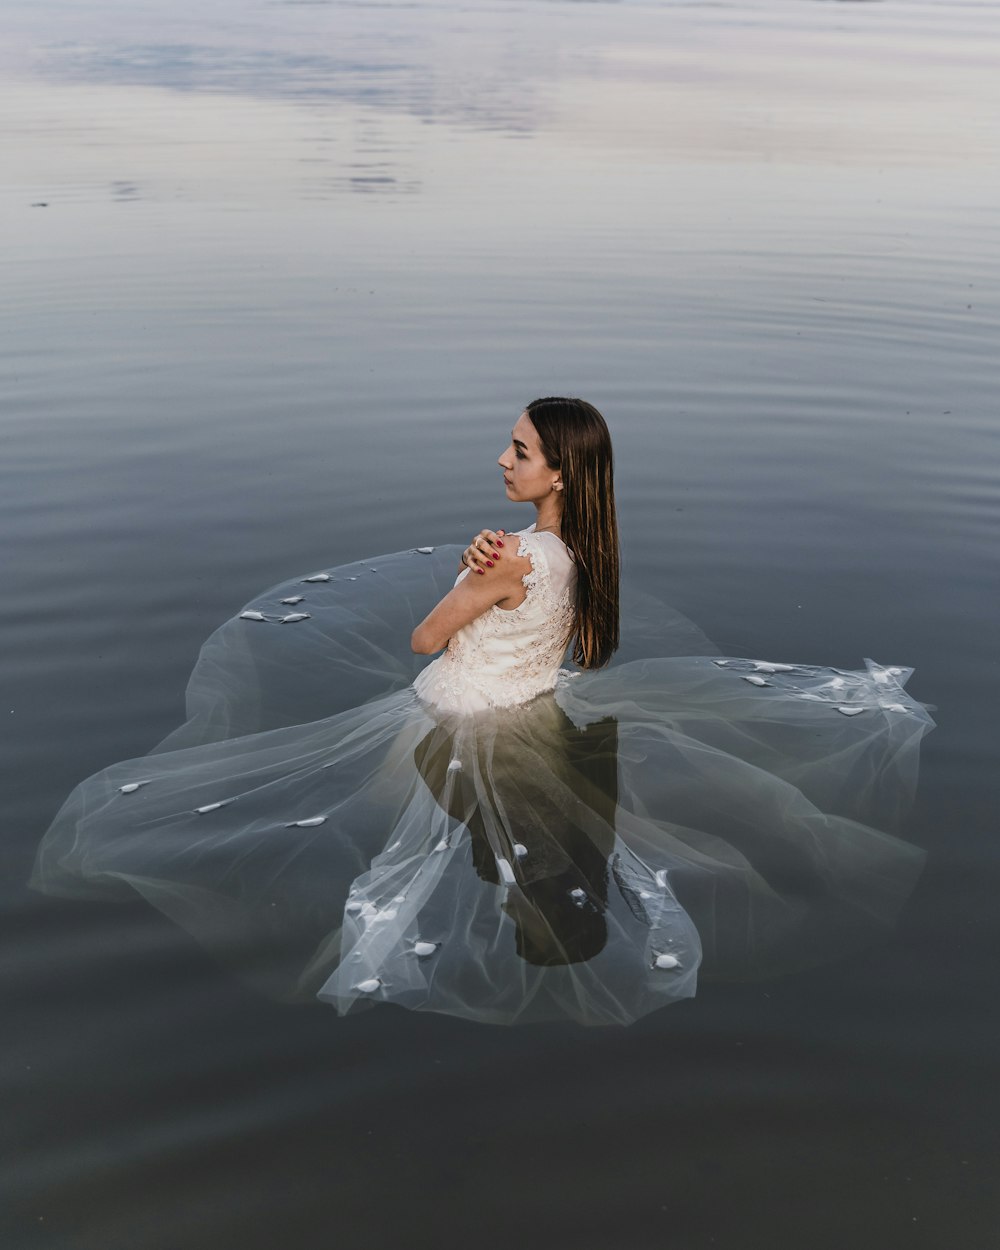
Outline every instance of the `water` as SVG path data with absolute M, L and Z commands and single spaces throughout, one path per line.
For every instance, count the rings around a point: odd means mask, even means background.
M 996 769 L 998 512 L 998 9 L 975 3 L 580 4 L 576 3 L 135 3 L 7 2 L 3 23 L 2 513 L 4 560 L 5 949 L 8 1245 L 86 1250 L 407 1244 L 551 1247 L 987 1247 L 996 1229 Z M 277 1008 L 236 985 L 162 918 L 139 906 L 69 906 L 23 890 L 38 838 L 73 783 L 109 762 L 143 753 L 181 719 L 184 682 L 204 636 L 261 588 L 303 570 L 527 520 L 504 502 L 494 461 L 528 398 L 582 393 L 607 412 L 617 443 L 623 537 L 629 566 L 733 653 L 856 667 L 863 655 L 918 668 L 910 689 L 939 708 L 909 835 L 930 849 L 929 866 L 894 938 L 861 958 L 769 984 L 715 987 L 626 1031 L 496 1030 L 384 1009 L 341 1021 L 327 1007 Z

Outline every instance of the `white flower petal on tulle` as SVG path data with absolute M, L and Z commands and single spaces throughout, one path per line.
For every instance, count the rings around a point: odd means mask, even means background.
M 329 573 L 319 573 L 303 578 L 302 580 L 307 583 L 319 583 L 328 582 L 332 579 Z
M 306 613 L 292 613 L 284 615 L 280 619 L 280 623 L 293 623 L 305 620 L 311 619 L 310 614 Z
M 347 578 L 348 581 L 352 581 L 352 582 L 357 580 L 357 576 L 351 576 Z
M 725 667 L 729 666 L 730 662 L 729 660 L 713 660 L 712 663 L 720 667 Z
M 266 621 L 267 619 L 264 613 L 257 610 L 245 610 L 240 615 L 240 619 L 255 621 Z
M 522 859 L 528 856 L 528 849 L 524 844 L 518 843 L 513 844 L 513 852 L 517 859 Z
M 856 705 L 837 705 L 835 710 L 846 716 L 855 716 L 867 710 L 867 707 Z
M 420 940 L 417 940 L 413 948 L 413 952 L 420 958 L 426 958 L 434 954 L 438 948 L 438 944 Z
M 143 780 L 141 781 L 128 783 L 119 787 L 120 793 L 125 794 L 129 794 L 133 793 L 143 786 L 149 784 L 149 780 Z
M 287 605 L 295 605 L 301 602 L 306 598 L 300 594 L 287 597 L 280 600 L 281 603 Z
M 909 709 L 903 704 L 892 702 L 882 702 L 880 706 L 885 710 L 897 713 L 906 713 Z
M 462 770 L 462 761 L 458 758 L 453 758 L 449 763 L 446 770 L 450 772 Z
M 377 908 L 373 908 L 372 912 L 368 912 L 363 909 L 362 914 L 368 924 L 373 925 L 383 923 L 386 919 L 386 913 L 381 912 Z
M 395 903 L 400 904 L 404 902 L 406 897 L 404 894 L 400 894 L 391 899 Z
M 370 917 L 376 915 L 378 910 L 371 902 L 364 902 L 360 909 L 360 914 L 365 917 Z
M 378 990 L 382 986 L 382 981 L 378 978 L 370 978 L 358 983 L 354 988 L 363 993 L 372 993 Z
M 323 815 L 291 822 L 285 826 L 288 828 L 297 827 L 305 828 L 322 825 L 326 821 L 327 817 Z
M 447 837 L 443 837 L 433 849 L 435 852 L 439 852 L 449 849 L 449 843 Z
M 419 547 L 415 550 L 419 553 L 424 554 L 430 554 L 434 552 L 434 547 L 430 546 L 424 547 Z
M 667 969 L 673 969 L 679 967 L 679 961 L 674 955 L 666 953 L 659 953 L 655 959 L 655 967 L 662 970 Z
M 787 672 L 793 671 L 794 667 L 793 665 L 782 663 L 766 662 L 756 661 L 754 664 L 755 669 L 760 672 L 772 673 Z
M 362 903 L 355 901 L 347 903 L 345 910 L 349 913 L 354 914 L 361 912 L 362 908 Z
M 194 809 L 196 813 L 203 814 L 211 812 L 221 808 L 229 804 L 233 800 L 224 800 L 204 805 Z
M 654 877 L 656 884 L 662 888 L 666 888 L 668 880 L 668 871 L 665 869 L 661 869 L 656 872 Z
M 647 900 L 654 897 L 652 893 L 648 891 L 639 891 L 639 899 Z
M 516 883 L 516 877 L 512 867 L 509 861 L 502 857 L 497 857 L 496 862 L 498 870 L 501 880 L 504 885 L 511 886 Z
M 743 680 L 755 686 L 762 687 L 766 687 L 771 684 L 763 678 L 753 674 L 745 674 L 741 676 Z

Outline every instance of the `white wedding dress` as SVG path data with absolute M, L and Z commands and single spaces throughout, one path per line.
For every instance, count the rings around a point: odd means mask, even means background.
M 859 948 L 893 923 L 922 866 L 921 852 L 889 833 L 913 795 L 919 740 L 933 722 L 902 688 L 910 670 L 868 664 L 862 672 L 723 658 L 687 619 L 639 595 L 623 595 L 623 645 L 612 668 L 580 675 L 562 668 L 576 575 L 572 556 L 556 536 L 530 528 L 515 536 L 532 563 L 523 604 L 510 611 L 495 607 L 457 633 L 431 664 L 408 653 L 409 634 L 450 584 L 460 548 L 419 549 L 310 575 L 263 594 L 207 641 L 188 687 L 188 721 L 149 755 L 108 768 L 78 785 L 42 840 L 32 884 L 49 893 L 101 897 L 140 893 L 243 975 L 282 998 L 319 996 L 342 1012 L 381 1001 L 498 1024 L 567 1018 L 586 1024 L 623 1024 L 695 991 L 698 976 L 759 977 L 816 963 Z

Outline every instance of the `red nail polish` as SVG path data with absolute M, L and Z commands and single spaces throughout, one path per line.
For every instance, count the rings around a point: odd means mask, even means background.
M 476 571 L 477 574 L 482 575 L 484 574 L 484 570 L 480 568 L 477 568 Z
M 504 545 L 502 541 L 498 539 L 496 546 L 502 548 Z
M 488 567 L 493 567 L 494 563 L 492 560 L 487 560 L 487 563 Z

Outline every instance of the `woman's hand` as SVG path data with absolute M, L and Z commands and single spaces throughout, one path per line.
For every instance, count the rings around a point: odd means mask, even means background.
M 479 575 L 484 575 L 488 568 L 492 568 L 501 558 L 501 550 L 504 546 L 503 539 L 506 532 L 502 529 L 496 532 L 484 528 L 473 540 L 463 553 L 461 560 L 463 566 L 472 570 Z

